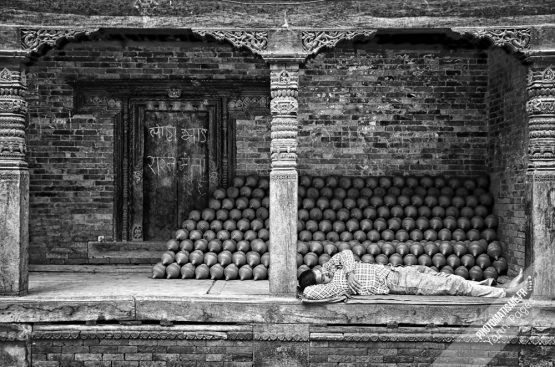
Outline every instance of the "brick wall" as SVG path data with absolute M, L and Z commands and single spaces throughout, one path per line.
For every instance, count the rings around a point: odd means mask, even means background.
M 206 79 L 261 80 L 266 83 L 269 77 L 266 63 L 248 52 L 235 50 L 228 44 L 192 42 L 134 42 L 128 40 L 124 42 L 108 41 L 91 41 L 80 43 L 70 43 L 60 50 L 52 50 L 32 64 L 29 69 L 30 115 L 28 133 L 30 178 L 30 255 L 32 263 L 67 264 L 87 263 L 86 241 L 96 240 L 98 236 L 111 236 L 113 230 L 114 162 L 114 120 L 109 111 L 97 110 L 93 119 L 87 116 L 69 119 L 74 113 L 74 91 L 68 82 L 83 80 L 131 80 L 138 79 L 177 80 L 185 78 Z M 240 129 L 237 141 L 254 138 L 249 130 Z M 255 116 L 246 116 L 246 124 L 254 122 Z M 244 154 L 239 151 L 238 156 L 242 159 Z
M 555 355 L 552 331 L 543 329 L 538 333 L 534 328 L 531 336 L 529 331 L 512 338 L 490 344 L 484 340 L 480 341 L 473 335 L 476 330 L 466 328 L 448 327 L 436 328 L 412 326 L 393 328 L 374 326 L 316 326 L 298 323 L 297 329 L 306 331 L 306 337 L 302 337 L 294 332 L 269 335 L 257 332 L 257 329 L 272 328 L 284 329 L 279 324 L 266 324 L 261 326 L 253 325 L 232 326 L 228 325 L 204 325 L 165 327 L 144 325 L 137 327 L 115 326 L 98 326 L 92 327 L 68 325 L 66 331 L 59 325 L 43 325 L 36 327 L 31 339 L 30 354 L 33 367 L 156 367 L 211 366 L 231 367 L 264 366 L 303 366 L 326 367 L 355 366 L 425 366 L 436 365 L 493 366 L 539 366 L 550 365 Z M 459 339 L 462 332 L 468 340 Z M 225 329 L 243 329 L 239 332 Z M 54 327 L 55 331 L 44 331 Z
M 523 262 L 523 161 L 522 124 L 525 104 L 516 103 L 524 86 L 524 70 L 512 56 L 506 56 L 503 51 L 486 52 L 464 43 L 454 44 L 441 40 L 423 44 L 402 43 L 394 38 L 388 42 L 344 43 L 309 60 L 300 70 L 298 173 L 314 175 L 332 174 L 355 176 L 406 174 L 419 175 L 473 176 L 493 172 L 493 181 L 498 192 L 498 214 L 507 218 L 502 225 L 503 239 L 511 243 L 507 255 L 516 257 L 513 267 Z M 69 119 L 74 110 L 74 92 L 68 80 L 114 80 L 199 78 L 268 81 L 268 67 L 261 59 L 225 44 L 155 41 L 93 41 L 67 44 L 64 49 L 51 51 L 31 65 L 29 72 L 30 89 L 29 158 L 31 179 L 30 210 L 31 263 L 68 264 L 87 263 L 87 241 L 112 234 L 114 182 L 114 119 L 109 110 L 97 111 L 93 120 L 86 116 Z M 267 175 L 269 171 L 270 120 L 268 108 L 258 105 L 257 109 L 244 108 L 241 112 L 229 112 L 236 125 L 236 173 L 242 175 L 253 173 Z M 511 149 L 515 141 L 519 143 L 519 150 Z M 493 130 L 488 132 L 488 120 Z
M 488 121 L 490 128 L 488 150 L 488 164 L 490 168 L 491 188 L 496 197 L 495 214 L 500 217 L 498 234 L 501 240 L 508 244 L 504 252 L 509 260 L 509 267 L 510 273 L 515 273 L 516 269 L 525 265 L 525 240 L 527 228 L 526 206 L 527 182 L 526 174 L 527 162 L 528 128 L 526 111 L 525 110 L 527 78 L 527 68 L 513 55 L 508 55 L 504 50 L 494 49 L 489 54 Z
M 330 173 L 357 176 L 404 174 L 463 175 L 473 175 L 486 173 L 484 161 L 487 151 L 487 131 L 485 103 L 484 99 L 487 86 L 487 54 L 473 49 L 450 49 L 427 45 L 399 47 L 383 45 L 355 46 L 351 43 L 316 56 L 301 70 L 299 97 L 301 129 L 299 136 L 299 169 L 301 174 L 323 175 Z
M 116 339 L 35 340 L 32 346 L 32 366 L 37 367 L 175 367 L 215 366 L 244 367 L 253 365 L 253 350 L 252 343 L 240 341 L 204 340 L 177 340 L 130 339 L 122 338 Z

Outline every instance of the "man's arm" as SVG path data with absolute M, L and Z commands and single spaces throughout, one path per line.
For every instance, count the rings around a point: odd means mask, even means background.
M 354 272 L 355 268 L 355 262 L 353 254 L 351 250 L 347 249 L 335 255 L 327 262 L 322 266 L 323 270 L 329 273 L 333 274 L 337 266 L 341 265 L 346 273 L 350 273 Z
M 347 294 L 344 289 L 343 291 L 338 285 L 332 282 L 325 284 L 321 284 L 310 286 L 305 288 L 303 295 L 308 299 L 318 300 L 323 299 L 333 298 Z

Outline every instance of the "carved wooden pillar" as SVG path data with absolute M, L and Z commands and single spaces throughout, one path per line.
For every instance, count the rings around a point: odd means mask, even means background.
M 528 154 L 529 158 L 530 198 L 530 241 L 532 252 L 531 264 L 534 272 L 534 298 L 555 298 L 555 273 L 553 267 L 555 263 L 555 68 L 555 55 L 541 54 L 532 58 L 529 77 L 527 110 L 529 117 L 529 143 Z
M 26 86 L 25 73 L 22 67 L 20 55 L 13 53 L 0 54 L 0 295 L 22 295 L 26 293 L 28 288 L 28 246 L 29 178 L 27 164 L 25 157 L 26 152 L 25 131 L 27 108 L 27 103 L 25 99 Z
M 272 116 L 271 129 L 271 157 L 270 190 L 270 265 L 269 277 L 271 294 L 278 295 L 295 295 L 297 282 L 296 277 L 297 208 L 298 175 L 296 168 L 298 119 L 297 121 L 298 103 L 298 63 L 272 63 L 270 67 L 271 77 L 271 112 Z

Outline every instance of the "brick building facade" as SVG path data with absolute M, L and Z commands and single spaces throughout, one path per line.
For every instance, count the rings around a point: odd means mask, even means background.
M 197 184 L 202 195 L 229 184 L 233 177 L 254 174 L 270 177 L 270 293 L 279 300 L 274 308 L 269 300 L 250 300 L 246 316 L 238 304 L 215 301 L 155 300 L 141 303 L 135 299 L 131 319 L 103 311 L 104 303 L 93 304 L 86 314 L 45 316 L 49 304 L 19 298 L 16 304 L 32 303 L 41 311 L 4 313 L 0 357 L 8 365 L 61 366 L 296 365 L 430 365 L 435 362 L 475 365 L 547 365 L 555 357 L 552 264 L 554 260 L 553 203 L 555 160 L 554 78 L 555 21 L 552 9 L 540 0 L 522 7 L 518 2 L 497 1 L 486 5 L 466 0 L 456 4 L 435 0 L 416 6 L 400 0 L 368 7 L 364 1 L 209 1 L 202 4 L 188 1 L 100 1 L 96 8 L 84 3 L 53 0 L 31 4 L 21 0 L 0 8 L 0 90 L 0 180 L 5 200 L 0 200 L 5 236 L 0 242 L 0 253 L 4 258 L 0 292 L 8 297 L 27 293 L 28 266 L 75 266 L 154 263 L 151 255 L 134 256 L 138 249 L 159 252 L 161 240 L 143 224 L 149 217 L 148 200 L 145 158 L 163 151 L 143 152 L 142 128 L 153 105 L 158 112 L 153 118 L 172 120 L 176 110 L 206 127 L 214 151 L 203 165 L 210 180 Z M 409 298 L 408 303 L 345 304 L 305 306 L 295 300 L 298 178 L 302 176 L 405 176 L 488 177 L 499 223 L 497 232 L 512 275 L 527 266 L 536 279 L 531 321 L 513 321 L 512 337 L 491 345 L 475 338 L 474 333 L 503 303 L 421 301 Z M 171 322 L 174 330 L 149 324 Z M 170 313 L 171 306 L 183 312 Z

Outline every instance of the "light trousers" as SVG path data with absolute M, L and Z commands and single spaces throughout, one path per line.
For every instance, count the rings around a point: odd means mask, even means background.
M 397 267 L 391 268 L 391 273 L 388 277 L 386 282 L 391 294 L 433 295 L 450 295 L 459 296 L 490 297 L 495 298 L 506 297 L 505 289 L 481 284 L 475 281 L 467 280 L 460 276 L 452 274 L 438 273 L 430 269 L 418 271 L 419 266 L 410 266 L 408 267 Z

